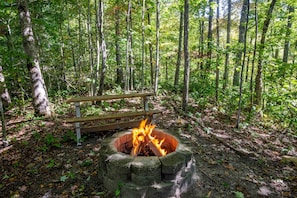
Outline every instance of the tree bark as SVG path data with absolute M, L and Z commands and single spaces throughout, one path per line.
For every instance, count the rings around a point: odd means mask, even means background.
M 248 0 L 244 0 L 243 2 L 241 14 L 239 29 L 239 33 L 238 44 L 239 47 L 238 52 L 236 56 L 234 71 L 233 80 L 233 86 L 238 86 L 240 81 L 239 77 L 240 73 L 240 69 L 239 69 L 242 61 L 242 57 L 244 41 L 245 29 L 247 21 L 247 16 L 248 2 L 249 2 Z
M 288 18 L 286 31 L 285 42 L 283 56 L 283 61 L 284 63 L 288 63 L 288 59 L 290 46 L 290 36 L 292 29 L 291 31 L 292 25 L 292 14 L 294 11 L 294 7 L 290 6 L 288 8 L 289 13 L 288 14 Z
M 219 67 L 220 55 L 219 50 L 220 38 L 219 40 L 220 36 L 219 34 L 220 32 L 219 27 L 219 23 L 220 11 L 219 13 L 220 8 L 220 4 L 219 0 L 217 0 L 217 10 L 216 25 L 216 29 L 217 39 L 216 37 L 217 42 L 217 46 L 216 63 L 216 78 L 215 82 L 216 86 L 216 91 L 215 98 L 216 96 L 216 101 L 218 104 L 219 96 Z
M 98 84 L 99 76 L 100 62 L 100 58 L 101 52 L 99 34 L 100 30 L 99 27 L 100 27 L 99 23 L 100 19 L 99 12 L 100 12 L 99 7 L 97 0 L 95 0 L 95 4 L 96 18 L 96 29 L 95 27 L 96 33 L 96 65 L 94 65 L 93 76 L 94 81 L 93 86 L 93 92 L 97 94 Z
M 98 94 L 101 95 L 103 95 L 104 85 L 106 69 L 106 66 L 107 54 L 105 41 L 103 29 L 104 30 L 103 26 L 104 24 L 104 5 L 103 0 L 99 0 L 99 40 L 102 52 L 102 63 L 101 68 L 100 81 Z
M 115 5 L 115 10 L 114 8 L 115 16 L 115 29 L 116 53 L 116 60 L 117 70 L 116 83 L 122 87 L 120 88 L 124 88 L 124 82 L 123 71 L 121 59 L 120 42 L 120 18 L 119 9 L 120 5 L 119 0 L 116 0 Z
M 8 106 L 11 102 L 11 98 L 7 88 L 6 86 L 5 77 L 3 73 L 3 69 L 1 65 L 0 67 L 0 93 L 2 101 L 2 103 L 4 108 Z M 7 24 L 7 29 L 3 30 L 7 39 L 7 46 L 9 57 L 9 62 L 8 66 L 11 67 L 12 67 L 13 63 L 13 54 L 12 54 L 14 49 L 13 44 L 11 38 L 11 30 L 9 24 Z M 16 87 L 18 85 L 16 84 L 15 84 Z M 14 85 L 14 83 L 12 84 Z
M 182 106 L 182 110 L 185 112 L 187 112 L 188 108 L 188 104 L 189 84 L 190 66 L 190 62 L 188 48 L 188 34 L 189 16 L 189 0 L 185 0 L 184 3 L 184 84 L 183 95 Z
M 257 108 L 261 108 L 262 100 L 262 91 L 263 87 L 262 72 L 262 65 L 264 52 L 265 48 L 265 44 L 266 34 L 267 33 L 271 18 L 272 18 L 272 13 L 275 6 L 277 0 L 272 0 L 269 7 L 263 27 L 262 32 L 260 44 L 259 48 L 258 63 L 258 69 L 256 79 L 255 91 L 256 93 L 255 104 L 259 107 Z
M 199 20 L 199 56 L 201 59 L 200 63 L 198 63 L 198 67 L 200 67 L 201 72 L 200 77 L 201 75 L 204 79 L 205 74 L 204 69 L 204 57 L 203 59 L 204 53 L 204 39 L 205 23 L 204 19 L 205 11 L 206 10 L 204 7 L 202 15 L 199 17 L 203 18 Z
M 182 46 L 183 30 L 183 16 L 184 14 L 182 10 L 180 13 L 180 17 L 179 34 L 179 40 L 178 49 L 177 60 L 175 74 L 174 87 L 176 88 L 178 87 L 180 71 L 181 60 Z
M 154 84 L 154 74 L 153 59 L 153 47 L 152 42 L 149 42 L 149 58 L 150 62 L 149 60 L 150 64 L 150 82 L 153 87 Z M 148 19 L 148 23 L 149 27 L 151 24 L 150 15 L 149 11 L 147 15 Z M 151 38 L 151 35 L 150 36 Z
M 89 57 L 90 73 L 92 77 L 90 89 L 91 91 L 91 96 L 95 96 L 97 94 L 96 92 L 95 83 L 95 79 L 93 79 L 94 75 L 94 64 L 93 49 L 92 32 L 92 25 L 91 8 L 91 2 L 92 1 L 88 0 L 88 9 L 87 20 L 88 44 L 89 50 L 88 48 L 89 53 Z
M 83 59 L 82 45 L 83 41 L 82 36 L 83 36 L 82 27 L 82 20 L 81 5 L 79 1 L 78 2 L 77 6 L 78 12 L 78 62 L 77 60 L 78 64 L 78 73 L 77 71 L 78 76 L 76 77 L 78 77 L 78 81 L 80 81 L 81 71 L 81 70 Z
M 245 64 L 246 52 L 247 34 L 248 29 L 248 25 L 249 7 L 249 0 L 248 0 L 247 5 L 247 10 L 245 26 L 244 39 L 243 56 L 241 67 L 240 78 L 239 96 L 238 107 L 237 115 L 237 119 L 236 128 L 239 128 L 240 121 L 241 109 L 242 95 L 243 79 L 244 68 Z
M 228 15 L 227 26 L 227 30 L 226 47 L 225 64 L 224 69 L 223 86 L 223 90 L 225 90 L 226 89 L 228 85 L 229 73 L 229 57 L 230 41 L 231 24 L 231 0 L 228 0 Z
M 129 91 L 130 87 L 130 77 L 131 79 L 130 72 L 130 67 L 129 65 L 131 45 L 131 25 L 130 21 L 131 9 L 131 0 L 129 0 L 128 3 L 128 7 L 126 19 L 127 33 L 126 50 L 126 61 L 125 84 L 125 91 Z
M 38 53 L 35 48 L 35 39 L 33 33 L 32 24 L 29 10 L 27 0 L 18 0 L 18 7 L 20 23 L 21 31 L 23 38 L 23 44 L 24 48 L 27 58 L 27 67 L 29 71 L 31 80 L 32 90 L 33 105 L 36 116 L 51 116 L 51 112 L 47 92 L 46 87 L 40 68 L 39 64 Z
M 76 56 L 73 43 L 72 41 L 72 37 L 70 27 L 69 21 L 70 19 L 68 15 L 67 30 L 67 32 L 69 37 L 71 49 L 72 59 L 74 71 L 76 78 L 78 75 L 78 70 L 77 68 L 75 56 Z
M 156 59 L 155 76 L 154 93 L 157 94 L 158 88 L 159 71 L 159 52 L 160 54 L 159 45 L 159 40 L 160 30 L 159 32 L 160 26 L 160 5 L 159 0 L 156 0 Z
M 11 100 L 10 95 L 6 86 L 5 79 L 3 72 L 2 66 L 0 66 L 0 91 L 1 101 L 3 105 L 3 107 L 7 107 L 11 102 Z
M 254 5 L 255 14 L 254 12 L 255 28 L 255 34 L 254 45 L 253 52 L 252 63 L 252 67 L 250 81 L 250 111 L 251 113 L 252 109 L 254 101 L 253 83 L 254 72 L 255 64 L 255 62 L 257 49 L 257 45 L 258 29 L 258 21 L 257 4 L 257 0 L 255 0 Z
M 209 11 L 208 24 L 208 28 L 207 45 L 207 59 L 206 66 L 205 70 L 206 68 L 205 76 L 208 70 L 209 71 L 211 67 L 212 57 L 212 39 L 213 41 L 212 34 L 213 34 L 212 31 L 212 26 L 213 14 L 213 10 L 212 6 L 213 0 L 209 0 Z
M 145 4 L 145 0 L 142 0 L 142 13 L 141 20 L 142 24 L 141 27 L 142 25 L 141 38 L 142 36 L 141 43 L 142 47 L 141 52 L 141 86 L 142 90 L 144 89 L 145 81 L 144 73 L 145 67 L 145 36 L 144 32 L 145 34 L 145 29 L 144 20 L 146 7 Z

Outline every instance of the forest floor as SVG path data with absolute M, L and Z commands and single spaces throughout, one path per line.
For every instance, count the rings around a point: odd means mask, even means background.
M 236 122 L 234 115 L 229 116 L 221 113 L 214 107 L 209 107 L 202 110 L 193 102 L 190 106 L 190 114 L 182 114 L 180 110 L 180 99 L 172 97 L 161 96 L 152 102 L 156 109 L 162 110 L 162 114 L 157 116 L 155 122 L 159 128 L 164 128 L 174 132 L 183 143 L 191 147 L 196 161 L 197 179 L 187 192 L 183 194 L 181 198 L 212 197 L 297 197 L 297 140 L 296 133 L 287 129 L 280 129 L 275 124 L 268 125 L 256 119 L 252 124 L 243 124 L 239 130 L 234 127 Z M 41 197 L 45 198 L 54 197 L 115 197 L 115 192 L 107 192 L 98 180 L 98 163 L 100 159 L 99 153 L 102 140 L 113 132 L 92 134 L 84 137 L 83 146 L 76 146 L 73 126 L 64 123 L 63 119 L 74 114 L 72 107 L 65 105 L 60 105 L 56 110 L 56 116 L 52 119 L 34 118 L 32 107 L 27 106 L 25 111 L 18 107 L 6 112 L 7 129 L 10 145 L 5 148 L 0 137 L 0 197 Z

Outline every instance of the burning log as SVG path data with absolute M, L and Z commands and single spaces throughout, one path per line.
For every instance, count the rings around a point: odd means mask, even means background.
M 134 128 L 132 132 L 133 140 L 133 147 L 131 153 L 132 156 L 136 156 L 140 154 L 149 155 L 150 151 L 153 152 L 154 155 L 159 157 L 162 156 L 166 155 L 167 151 L 161 148 L 161 146 L 165 139 L 161 140 L 157 139 L 157 138 L 152 136 L 151 134 L 153 130 L 156 126 L 151 124 L 152 123 L 147 124 L 147 119 L 141 122 L 139 128 Z

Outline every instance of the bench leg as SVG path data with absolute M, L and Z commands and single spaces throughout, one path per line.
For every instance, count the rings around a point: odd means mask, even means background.
M 76 122 L 75 125 L 76 134 L 77 138 L 77 144 L 78 146 L 81 145 L 81 133 L 80 126 L 80 122 Z M 77 102 L 75 104 L 76 113 L 76 117 L 81 117 L 80 108 L 80 104 L 81 103 Z
M 148 96 L 144 96 L 146 97 L 143 97 L 144 109 L 146 111 L 150 110 L 149 109 L 148 102 L 148 98 L 149 100 Z

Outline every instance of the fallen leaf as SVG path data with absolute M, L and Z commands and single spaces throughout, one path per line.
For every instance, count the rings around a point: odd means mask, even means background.
M 270 189 L 266 186 L 262 186 L 262 188 L 261 186 L 257 192 L 257 194 L 264 196 L 268 196 L 272 193 Z
M 27 190 L 27 186 L 23 185 L 24 186 L 19 187 L 19 190 L 23 192 L 25 192 Z

